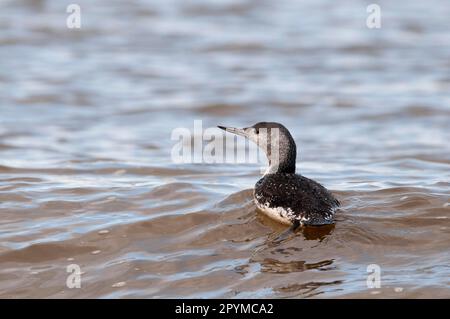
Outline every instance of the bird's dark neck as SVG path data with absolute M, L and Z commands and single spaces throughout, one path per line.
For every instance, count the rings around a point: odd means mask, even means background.
M 279 146 L 279 150 L 269 150 L 268 154 L 267 154 L 269 162 L 269 167 L 265 174 L 288 173 L 294 174 L 296 169 L 296 146 L 294 140 L 291 138 L 284 142 L 281 142 Z

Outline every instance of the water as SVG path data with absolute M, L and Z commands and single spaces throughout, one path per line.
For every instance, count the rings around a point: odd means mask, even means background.
M 360 297 L 450 297 L 449 203 L 450 185 L 450 30 L 448 1 L 409 1 L 407 7 L 399 1 L 381 1 L 382 29 L 366 28 L 366 1 L 345 1 L 339 2 L 249 1 L 77 1 L 83 11 L 81 30 L 66 29 L 66 5 L 59 1 L 1 1 L 0 9 L 0 297 L 78 298 L 233 297 L 249 298 Z M 298 171 L 326 185 L 342 203 L 335 226 L 287 233 L 285 228 L 256 213 L 252 200 L 252 187 L 260 176 L 260 164 L 176 164 L 171 161 L 171 131 L 179 126 L 193 129 L 194 120 L 202 120 L 204 128 L 222 125 L 247 126 L 263 120 L 279 121 L 290 129 L 299 147 Z M 82 272 L 80 289 L 66 287 L 67 265 L 78 264 Z M 367 288 L 367 267 L 373 263 L 381 267 L 381 288 Z

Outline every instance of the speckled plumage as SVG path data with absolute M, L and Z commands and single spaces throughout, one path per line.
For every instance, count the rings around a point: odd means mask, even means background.
M 279 221 L 288 224 L 315 225 L 323 225 L 333 223 L 335 210 L 339 206 L 339 202 L 333 196 L 333 195 L 320 184 L 301 175 L 289 173 L 276 173 L 274 174 L 267 174 L 256 183 L 254 191 L 254 197 L 257 207 L 271 217 L 277 219 L 276 214 L 279 214 Z

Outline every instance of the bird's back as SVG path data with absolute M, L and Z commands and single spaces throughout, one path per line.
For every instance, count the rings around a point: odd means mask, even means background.
M 259 209 L 276 219 L 283 222 L 293 224 L 297 223 L 305 225 L 321 225 L 333 223 L 335 209 L 339 206 L 339 201 L 324 187 L 320 184 L 303 176 L 296 174 L 277 173 L 273 174 L 267 174 L 256 183 L 254 193 L 255 201 Z

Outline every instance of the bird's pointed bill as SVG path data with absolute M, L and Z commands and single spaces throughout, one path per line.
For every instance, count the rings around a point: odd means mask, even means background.
M 244 129 L 237 128 L 231 127 L 219 126 L 217 127 L 228 132 L 238 135 L 246 137 L 247 135 Z

